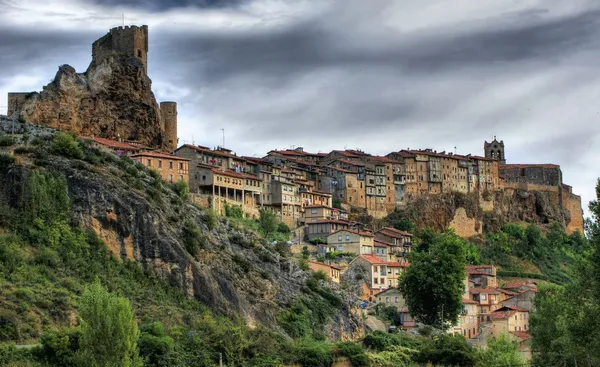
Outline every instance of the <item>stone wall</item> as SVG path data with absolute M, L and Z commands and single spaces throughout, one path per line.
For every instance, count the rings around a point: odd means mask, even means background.
M 562 207 L 568 211 L 570 216 L 570 220 L 566 226 L 566 231 L 570 234 L 578 230 L 582 234 L 584 233 L 583 212 L 581 202 L 581 197 L 568 192 L 563 190 L 562 193 Z
M 559 166 L 548 164 L 539 165 L 515 164 L 510 165 L 503 165 L 500 169 L 500 176 L 504 177 L 506 183 L 525 184 L 531 184 L 547 186 L 560 186 L 562 183 L 562 174 Z
M 177 149 L 178 142 L 177 135 L 177 102 L 160 102 L 160 109 L 162 121 L 164 125 L 164 130 L 166 134 L 167 144 L 170 150 L 174 150 Z
M 24 93 L 16 93 L 8 93 L 8 107 L 7 116 L 12 117 L 20 111 L 26 100 L 31 93 L 30 92 Z
M 467 216 L 466 209 L 461 207 L 456 209 L 454 217 L 448 226 L 456 231 L 457 235 L 463 238 L 469 238 L 478 235 L 482 234 L 482 222 L 477 218 L 471 218 Z
M 148 63 L 147 55 L 148 51 L 148 26 L 145 25 L 140 27 L 134 26 L 117 27 L 112 29 L 104 36 L 93 43 L 92 48 L 92 63 L 97 64 L 106 59 L 116 52 L 125 54 L 136 57 L 143 63 L 146 74 L 148 69 L 147 67 Z

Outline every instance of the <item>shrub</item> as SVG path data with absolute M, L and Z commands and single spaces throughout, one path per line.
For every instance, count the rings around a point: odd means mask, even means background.
M 172 190 L 177 194 L 177 196 L 183 200 L 187 200 L 189 196 L 189 188 L 188 184 L 184 181 L 183 180 L 179 180 L 179 181 L 172 183 L 171 186 Z
M 274 211 L 266 209 L 260 209 L 260 215 L 259 219 L 260 227 L 263 232 L 263 234 L 267 237 L 273 233 L 277 230 L 278 223 L 276 214 Z
M 204 240 L 202 234 L 195 223 L 188 219 L 184 224 L 182 231 L 182 235 L 184 244 L 187 251 L 193 256 L 197 256 L 199 252 L 204 246 Z
M 79 159 L 83 158 L 83 151 L 81 147 L 75 138 L 71 135 L 61 132 L 57 132 L 54 136 L 52 144 L 52 149 L 53 153 L 70 158 Z
M 14 154 L 18 154 L 21 155 L 33 153 L 36 151 L 34 148 L 24 146 L 20 146 L 16 148 L 13 150 Z
M 15 161 L 14 157 L 6 153 L 0 153 L 0 172 L 4 172 L 9 170 L 13 165 Z
M 10 146 L 15 144 L 15 140 L 11 137 L 7 135 L 3 135 L 1 136 L 0 137 L 0 147 L 5 147 Z
M 79 328 L 72 328 L 59 331 L 48 331 L 43 334 L 40 340 L 42 346 L 39 357 L 53 366 L 72 366 L 75 355 L 79 349 L 79 339 L 81 334 Z
M 283 234 L 288 235 L 292 232 L 291 231 L 289 227 L 286 223 L 282 222 L 281 222 L 278 224 L 277 231 Z
M 141 334 L 138 342 L 140 355 L 144 360 L 144 366 L 169 366 L 173 365 L 174 340 L 167 335 L 162 324 L 157 322 L 140 327 Z
M 241 206 L 231 205 L 226 204 L 225 207 L 225 215 L 228 217 L 237 218 L 241 219 L 244 218 L 244 214 L 242 209 Z
M 331 347 L 329 344 L 308 339 L 297 342 L 294 348 L 294 359 L 296 363 L 303 367 L 330 367 L 333 363 L 333 359 Z
M 344 356 L 348 358 L 352 365 L 352 367 L 366 367 L 370 364 L 367 356 L 363 348 L 359 344 L 352 342 L 342 342 L 344 343 L 339 343 L 336 347 L 339 354 Z

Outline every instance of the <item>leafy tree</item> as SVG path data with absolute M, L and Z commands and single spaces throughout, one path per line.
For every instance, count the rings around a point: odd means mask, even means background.
M 138 344 L 139 344 L 140 355 L 144 361 L 144 365 L 147 366 L 160 367 L 173 365 L 174 354 L 174 340 L 166 334 L 164 327 L 161 323 L 155 322 L 141 327 L 141 332 Z
M 517 366 L 525 366 L 527 361 L 520 355 L 518 345 L 516 341 L 510 339 L 506 334 L 502 334 L 496 338 L 489 339 L 487 343 L 487 348 L 479 350 L 477 367 L 494 367 Z
M 271 210 L 265 209 L 261 209 L 260 212 L 259 222 L 261 230 L 262 230 L 264 235 L 267 237 L 274 233 L 277 229 L 278 223 L 277 217 L 275 212 Z
M 415 319 L 426 324 L 440 328 L 456 323 L 458 316 L 462 309 L 462 296 L 464 287 L 465 271 L 465 257 L 463 241 L 450 231 L 442 234 L 436 234 L 429 239 L 430 244 L 428 252 L 411 252 L 408 259 L 411 264 L 400 278 L 399 287 L 405 298 L 408 308 Z
M 428 340 L 421 346 L 418 353 L 413 358 L 416 362 L 424 364 L 429 363 L 436 365 L 450 366 L 471 367 L 475 365 L 476 361 L 476 354 L 474 349 L 466 340 L 463 336 L 459 335 L 450 336 L 443 334 Z
M 370 364 L 367 356 L 363 348 L 359 344 L 352 342 L 344 342 L 337 345 L 337 349 L 338 353 L 342 355 L 347 357 L 351 363 L 352 367 L 366 367 Z
M 241 206 L 234 205 L 230 205 L 226 204 L 225 207 L 225 215 L 228 217 L 236 218 L 240 219 L 244 218 L 244 214 L 242 209 Z
M 409 220 L 405 218 L 403 218 L 393 223 L 393 227 L 399 230 L 408 232 L 413 233 L 416 231 L 416 226 Z
M 53 366 L 72 366 L 75 360 L 75 356 L 79 348 L 79 341 L 81 333 L 78 327 L 59 331 L 49 331 L 43 334 L 40 340 L 42 347 L 40 352 L 41 358 Z
M 183 180 L 179 180 L 171 184 L 172 190 L 183 200 L 187 200 L 189 196 L 189 185 Z
M 291 231 L 289 227 L 286 223 L 282 222 L 281 221 L 278 225 L 277 230 L 280 234 L 281 233 L 285 235 L 289 235 L 291 232 Z
M 137 345 L 139 330 L 130 303 L 127 299 L 108 292 L 97 281 L 85 290 L 82 297 L 80 307 L 81 328 L 82 332 L 80 343 L 80 361 L 86 361 L 88 366 L 107 367 L 119 366 L 126 367 L 136 367 L 143 366 L 138 354 Z
M 52 145 L 52 149 L 53 153 L 69 158 L 79 159 L 83 159 L 83 151 L 81 147 L 74 136 L 67 134 L 63 132 L 57 132 L 53 138 Z

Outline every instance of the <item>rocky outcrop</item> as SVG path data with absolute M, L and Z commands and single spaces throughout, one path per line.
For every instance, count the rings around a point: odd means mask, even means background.
M 103 138 L 133 140 L 158 148 L 165 147 L 165 138 L 159 108 L 151 88 L 151 81 L 146 75 L 143 63 L 135 57 L 116 53 L 100 62 L 91 64 L 85 73 L 77 73 L 74 68 L 68 65 L 62 65 L 51 83 L 44 87 L 43 91 L 17 95 L 9 95 L 9 110 L 14 109 L 16 114 L 23 120 L 36 124 L 43 125 L 85 136 L 98 136 Z
M 261 325 L 276 329 L 276 314 L 298 298 L 307 297 L 307 272 L 301 270 L 295 261 L 286 256 L 282 256 L 276 247 L 263 241 L 255 234 L 233 226 L 226 220 L 219 218 L 213 226 L 208 212 L 180 199 L 170 188 L 153 177 L 140 165 L 111 155 L 101 164 L 90 164 L 83 160 L 72 160 L 50 154 L 46 150 L 44 154 L 26 153 L 19 155 L 21 163 L 6 173 L 0 173 L 0 201 L 18 208 L 24 185 L 33 170 L 49 171 L 66 178 L 69 196 L 72 202 L 72 220 L 74 225 L 93 229 L 115 255 L 124 261 L 133 260 L 171 284 L 182 289 L 187 296 L 196 298 L 217 313 L 244 319 L 251 326 Z M 342 307 L 336 311 L 325 331 L 327 336 L 333 339 L 352 339 L 360 337 L 363 331 L 358 318 L 352 314 L 353 298 L 337 290 L 344 301 Z M 191 223 L 200 233 L 195 237 L 201 249 L 194 257 L 186 249 L 186 241 L 189 236 L 184 229 L 186 223 Z M 135 190 L 127 181 L 138 180 Z
M 437 231 L 441 231 L 447 228 L 453 228 L 459 236 L 467 238 L 479 235 L 483 233 L 499 231 L 503 225 L 510 223 L 527 223 L 545 225 L 555 222 L 561 225 L 569 234 L 577 230 L 583 232 L 581 204 L 579 197 L 554 187 L 545 188 L 541 187 L 536 190 L 521 190 L 510 188 L 497 191 L 489 197 L 482 197 L 477 194 L 448 193 L 437 195 L 425 195 L 407 203 L 405 207 L 398 212 L 390 215 L 389 220 L 393 221 L 402 218 L 406 218 L 421 228 L 430 227 Z

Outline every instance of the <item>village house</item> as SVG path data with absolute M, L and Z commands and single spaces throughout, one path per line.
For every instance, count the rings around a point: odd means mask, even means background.
M 495 288 L 499 285 L 497 284 L 496 271 L 496 267 L 492 265 L 470 265 L 466 267 L 466 270 L 469 280 L 473 282 L 473 286 L 477 288 L 489 288 L 487 287 Z
M 389 262 L 372 255 L 363 254 L 352 260 L 349 265 L 349 269 L 360 267 L 365 272 L 366 276 L 365 281 L 366 285 L 363 290 L 363 297 L 372 300 L 377 293 L 391 287 L 397 287 L 399 278 L 403 271 L 409 264 L 405 262 Z
M 388 244 L 388 255 L 390 260 L 406 257 L 404 256 L 412 250 L 412 236 L 410 233 L 402 231 L 389 227 L 385 227 L 375 232 L 375 237 L 381 244 Z
M 459 329 L 458 332 L 462 334 L 465 338 L 469 339 L 477 337 L 479 334 L 479 306 L 478 302 L 471 299 L 463 299 L 463 310 L 459 316 L 459 320 L 458 325 Z
M 195 193 L 210 197 L 211 208 L 224 215 L 225 205 L 238 205 L 249 217 L 257 217 L 258 213 L 256 209 L 260 200 L 261 192 L 261 181 L 257 176 L 229 171 L 225 171 L 213 166 L 199 164 L 196 168 L 196 172 L 191 180 L 194 184 Z
M 528 331 L 529 325 L 529 311 L 513 306 L 504 306 L 491 313 L 492 323 L 491 335 L 497 337 L 503 333 L 507 334 L 510 332 L 515 332 Z
M 509 334 L 510 337 L 518 343 L 519 353 L 526 361 L 530 361 L 532 359 L 531 342 L 531 336 L 528 331 L 511 331 Z
M 323 205 L 328 207 L 332 207 L 332 195 L 329 193 L 313 191 L 304 190 L 300 189 L 301 203 L 303 207 L 308 206 L 312 206 Z
M 303 207 L 303 215 L 304 213 L 303 219 L 305 223 L 310 222 L 314 222 L 326 220 L 330 219 L 334 219 L 333 216 L 333 211 L 334 209 L 328 206 L 324 205 L 312 205 Z
M 415 327 L 415 320 L 410 314 L 404 298 L 402 294 L 398 288 L 392 287 L 375 294 L 375 299 L 376 303 L 382 305 L 395 307 L 398 311 L 400 313 L 401 325 L 394 325 L 400 327 L 405 330 L 407 330 Z
M 341 267 L 333 265 L 311 260 L 309 262 L 309 266 L 312 270 L 316 272 L 321 271 L 325 273 L 332 281 L 339 284 L 340 282 L 340 277 Z
M 141 152 L 136 154 L 130 155 L 132 159 L 137 161 L 144 165 L 145 167 L 153 169 L 160 173 L 162 179 L 168 182 L 184 181 L 189 184 L 189 160 L 181 157 L 153 152 Z
M 327 166 L 325 169 L 325 174 L 319 176 L 319 181 L 318 183 L 319 191 L 330 193 L 333 197 L 338 199 L 350 207 L 354 207 L 365 208 L 366 203 L 365 198 L 365 191 L 364 180 L 358 180 L 358 174 L 356 173 L 339 167 Z
M 495 288 L 470 288 L 469 291 L 473 300 L 479 303 L 480 307 L 480 322 L 487 322 L 491 321 L 491 313 L 501 307 L 501 303 L 506 297 L 499 289 Z
M 125 155 L 130 156 L 130 155 L 145 151 L 151 151 L 152 149 L 143 145 L 134 145 L 127 143 L 103 138 L 95 137 L 90 138 L 83 138 L 92 142 L 93 146 L 101 150 L 106 152 L 113 153 L 119 156 Z
M 509 297 L 502 301 L 502 306 L 512 306 L 527 310 L 532 312 L 534 303 L 533 302 L 536 294 L 536 290 L 532 289 L 528 289 Z
M 180 157 L 186 158 L 190 161 L 191 175 L 195 175 L 195 167 L 198 167 L 198 164 L 212 166 L 216 167 L 224 171 L 230 170 L 236 172 L 242 172 L 246 161 L 241 157 L 234 155 L 231 150 L 219 146 L 215 151 L 207 147 L 185 144 L 175 150 L 174 154 Z
M 348 253 L 352 253 L 357 255 L 366 254 L 372 254 L 374 249 L 374 236 L 372 233 L 355 230 L 345 229 L 331 233 L 327 238 L 327 244 L 319 245 L 319 252 L 322 254 L 334 251 Z
M 276 180 L 271 181 L 271 207 L 280 215 L 280 220 L 292 228 L 296 228 L 300 219 L 302 218 L 300 198 L 297 185 L 286 179 L 282 179 L 282 176 L 276 177 Z
M 327 239 L 330 234 L 339 230 L 346 229 L 353 227 L 349 221 L 343 220 L 321 220 L 314 222 L 306 222 L 305 233 L 307 240 L 322 239 L 326 244 Z

